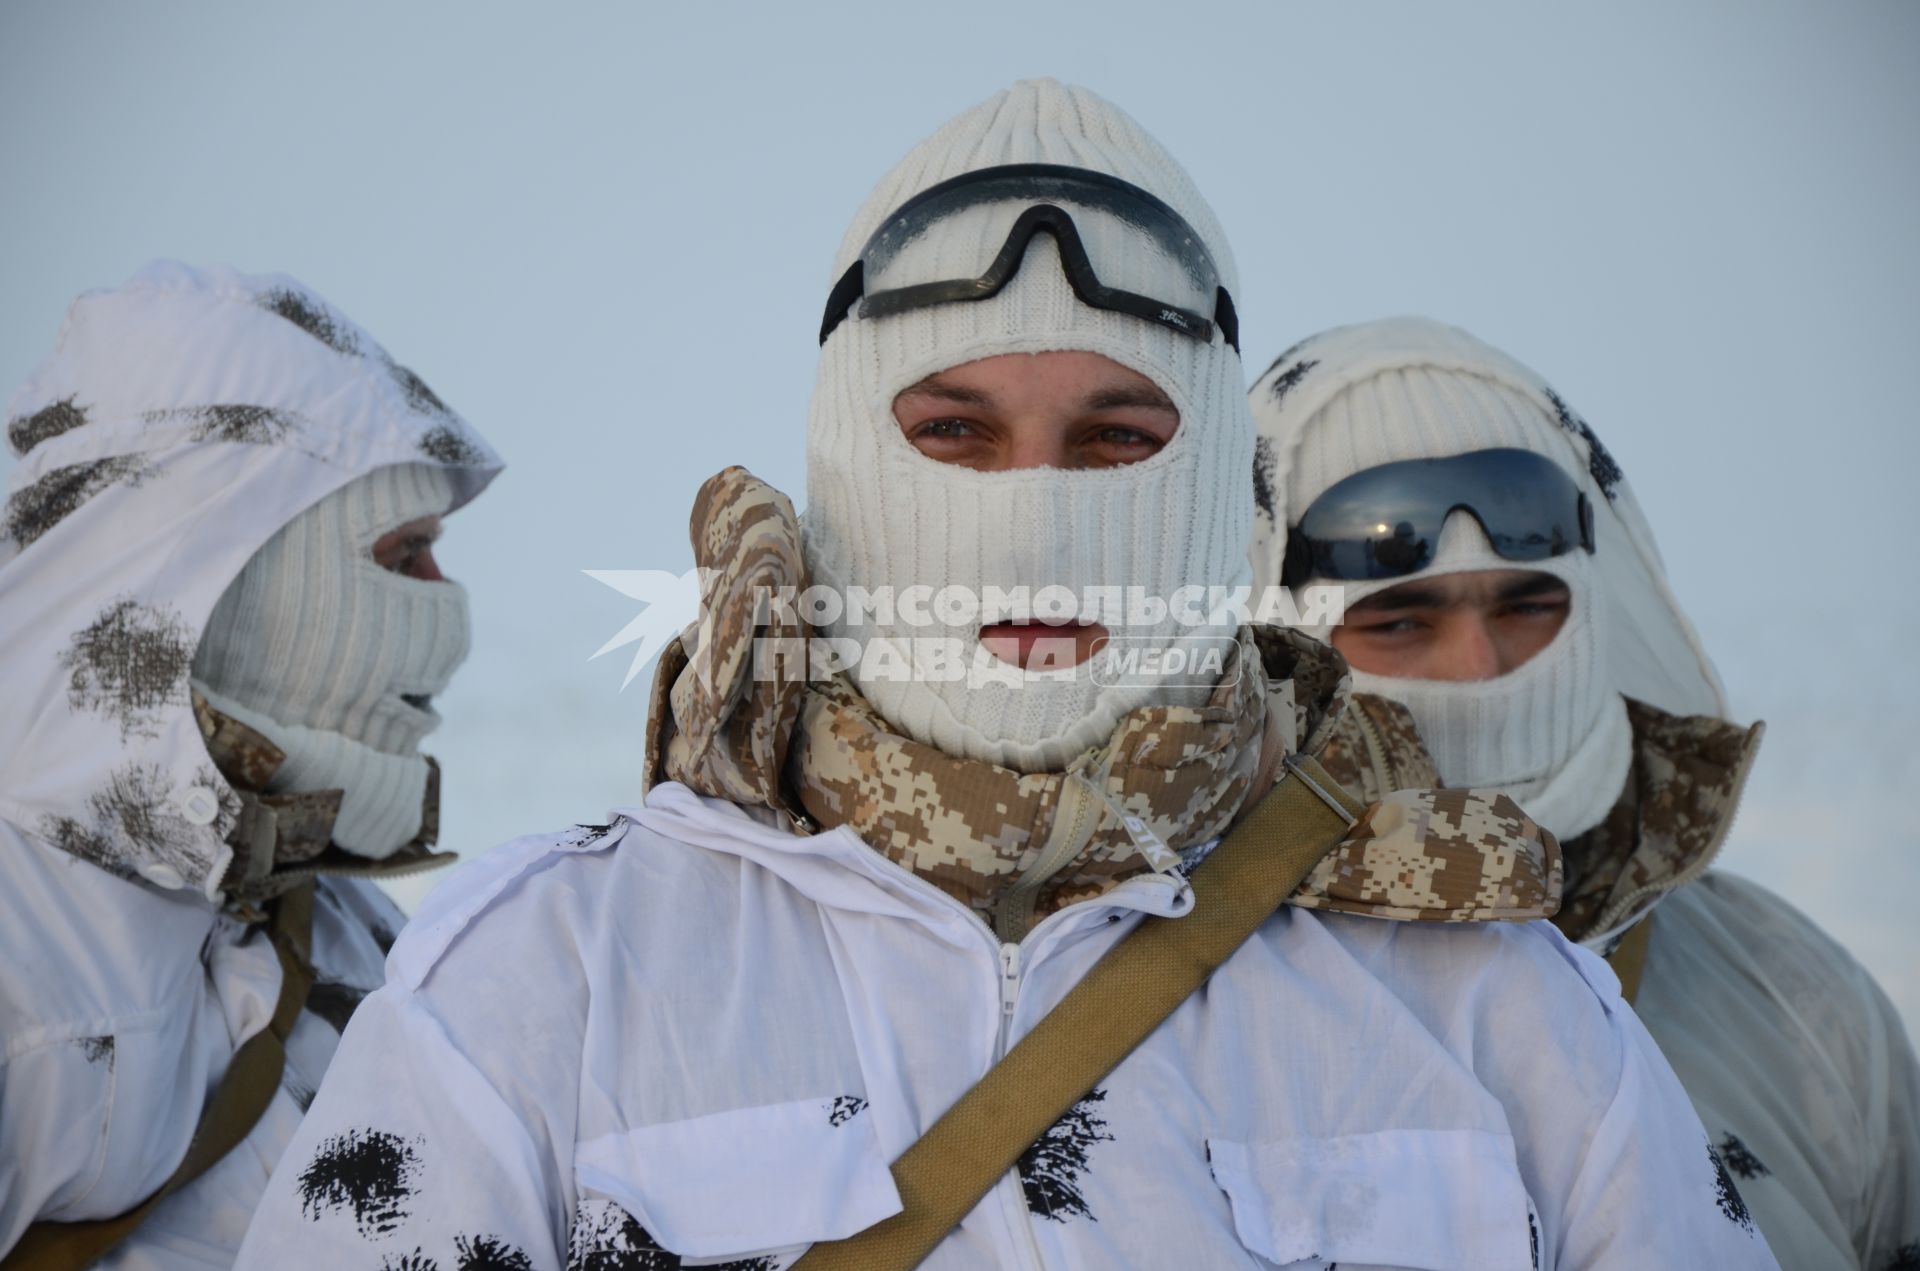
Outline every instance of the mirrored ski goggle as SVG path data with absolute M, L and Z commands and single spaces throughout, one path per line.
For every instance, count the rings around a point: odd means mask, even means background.
M 997 294 L 1017 271 L 1035 234 L 1053 236 L 1065 275 L 1080 301 L 1092 307 L 1129 314 L 1208 342 L 1217 327 L 1226 343 L 1238 350 L 1237 316 L 1214 262 L 1198 234 L 1169 206 L 1145 190 L 1105 174 L 1059 165 L 1017 164 L 980 170 L 937 184 L 903 204 L 880 225 L 829 295 L 820 333 L 821 344 L 852 313 L 865 320 L 947 303 L 984 300 Z
M 1357 581 L 1402 577 L 1419 571 L 1434 561 L 1445 520 L 1456 510 L 1466 511 L 1479 522 L 1495 552 L 1506 561 L 1527 562 L 1556 557 L 1579 547 L 1595 550 L 1593 508 L 1572 477 L 1550 459 L 1522 449 L 1489 449 L 1447 458 L 1396 462 L 1365 470 L 1338 482 L 1317 498 L 1288 534 L 1282 582 L 1296 587 L 1314 578 Z

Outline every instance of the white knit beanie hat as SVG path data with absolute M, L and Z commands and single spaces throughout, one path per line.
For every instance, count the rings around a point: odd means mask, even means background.
M 1517 562 L 1499 557 L 1474 517 L 1458 511 L 1447 520 L 1434 560 L 1416 574 L 1361 582 L 1314 578 L 1303 585 L 1341 587 L 1347 607 L 1415 578 L 1485 570 L 1521 570 L 1551 574 L 1569 587 L 1572 610 L 1553 640 L 1523 665 L 1491 680 L 1464 682 L 1395 678 L 1354 671 L 1354 688 L 1399 700 L 1409 708 L 1446 784 L 1498 789 L 1511 795 L 1559 837 L 1572 837 L 1600 823 L 1622 792 L 1631 758 L 1631 736 L 1624 701 L 1606 670 L 1607 620 L 1593 554 L 1579 549 L 1546 560 Z M 1290 444 L 1290 462 L 1281 478 L 1283 505 L 1261 526 L 1269 541 L 1284 540 L 1285 527 L 1267 530 L 1278 518 L 1298 519 L 1324 491 L 1345 478 L 1386 464 L 1504 448 L 1531 450 L 1579 477 L 1565 427 L 1547 402 L 1507 375 L 1506 360 L 1495 355 L 1471 363 L 1411 357 L 1347 377 L 1301 416 L 1285 418 L 1286 398 L 1306 372 L 1278 392 L 1263 377 L 1250 398 L 1265 448 Z M 1391 348 L 1408 330 L 1444 346 L 1477 340 L 1436 323 L 1402 319 L 1376 324 L 1379 348 Z M 1365 331 L 1344 332 L 1348 354 L 1368 346 Z M 1321 624 L 1308 632 L 1325 640 L 1331 628 Z
M 1052 238 L 1040 236 L 1010 284 L 990 299 L 843 322 L 824 343 L 809 423 L 806 555 L 815 581 L 845 593 L 849 587 L 1012 589 L 1131 587 L 1164 599 L 1184 586 L 1244 586 L 1253 500 L 1245 478 L 1254 445 L 1239 356 L 1217 331 L 1207 343 L 1135 317 L 1091 307 L 1077 300 L 1061 269 Z M 1172 441 L 1149 460 L 1113 469 L 980 472 L 935 461 L 913 448 L 891 413 L 895 395 L 930 374 L 996 355 L 1059 350 L 1096 352 L 1153 380 L 1175 403 L 1181 420 Z M 949 753 L 1032 771 L 1057 768 L 1107 738 L 1123 713 L 1149 703 L 1205 700 L 1211 684 L 1098 683 L 1089 663 L 1068 670 L 1007 675 L 978 644 L 979 622 L 914 626 L 900 620 L 853 625 L 844 612 L 828 634 L 905 649 L 916 636 L 954 638 L 984 674 L 963 679 L 889 676 L 865 658 L 853 672 L 867 697 L 894 728 Z M 850 227 L 834 266 L 835 278 L 850 267 L 879 223 L 913 195 L 957 175 L 1003 164 L 1046 163 L 1096 170 L 1145 189 L 1172 207 L 1201 237 L 1228 292 L 1238 295 L 1230 249 L 1213 213 L 1173 157 L 1126 115 L 1088 90 L 1043 80 L 1017 84 L 943 126 L 879 183 Z M 1186 626 L 1173 616 L 1129 627 L 1103 613 L 1112 634 L 1131 644 L 1162 649 L 1217 639 L 1234 629 L 1227 619 Z M 914 249 L 964 277 L 979 272 L 980 246 L 961 225 L 942 224 Z
M 424 581 L 388 571 L 375 562 L 370 551 L 377 538 L 410 522 L 448 512 L 455 494 L 448 473 L 433 464 L 402 464 L 377 467 L 300 513 L 255 553 L 223 594 L 208 622 L 194 660 L 193 678 L 212 703 L 265 734 L 288 755 L 272 782 L 274 790 L 343 790 L 333 841 L 358 855 L 382 857 L 413 839 L 419 830 L 428 771 L 417 745 L 440 721 L 429 700 L 444 688 L 469 650 L 467 592 L 450 580 Z

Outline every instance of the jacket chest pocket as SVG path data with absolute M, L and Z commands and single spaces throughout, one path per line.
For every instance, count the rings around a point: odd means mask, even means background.
M 749 1107 L 609 1134 L 578 1144 L 575 1151 L 575 1179 L 583 1199 L 575 1226 L 575 1243 L 609 1240 L 608 1254 L 651 1246 L 677 1255 L 688 1264 L 767 1257 L 762 1265 L 783 1266 L 808 1245 L 853 1234 L 900 1210 L 901 1203 L 863 1097 L 840 1095 Z M 593 1203 L 597 1196 L 625 1210 L 625 1221 Z
M 1245 1142 L 1211 1139 L 1207 1147 L 1214 1177 L 1229 1198 L 1236 1234 L 1248 1250 L 1279 1265 L 1337 1263 L 1347 1271 L 1369 1266 L 1427 1271 L 1530 1271 L 1538 1265 L 1536 1226 L 1509 1135 L 1480 1131 L 1395 1131 L 1346 1136 Z

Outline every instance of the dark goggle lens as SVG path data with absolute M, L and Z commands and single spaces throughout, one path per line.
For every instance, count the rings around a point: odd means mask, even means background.
M 1456 509 L 1473 515 L 1501 559 L 1519 562 L 1544 560 L 1580 548 L 1595 550 L 1592 505 L 1571 476 L 1546 457 L 1520 449 L 1491 449 L 1442 459 L 1402 461 L 1365 470 L 1336 483 L 1315 500 L 1289 533 L 1282 581 L 1295 587 L 1314 577 L 1359 581 L 1401 577 L 1420 571 L 1433 561 L 1445 521 Z
M 1023 164 L 984 169 L 935 185 L 899 207 L 872 233 L 857 261 L 834 287 L 822 322 L 821 342 L 851 314 L 868 319 L 946 303 L 982 300 L 997 294 L 1017 271 L 1034 236 L 1044 232 L 1054 238 L 1061 264 L 1079 299 L 1094 307 L 1124 312 L 1207 341 L 1216 327 L 1237 348 L 1237 319 L 1214 262 L 1197 233 L 1174 210 L 1148 192 L 1105 174 L 1057 165 Z

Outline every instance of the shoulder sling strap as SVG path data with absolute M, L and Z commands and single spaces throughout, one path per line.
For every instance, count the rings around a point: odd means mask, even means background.
M 1055 1008 L 891 1166 L 903 1211 L 849 1238 L 813 1245 L 792 1271 L 904 1271 L 917 1266 L 1017 1161 L 1020 1155 L 1148 1036 L 1270 917 L 1348 830 L 1363 808 L 1311 758 L 1288 756 L 1286 776 L 1191 874 L 1194 907 L 1180 919 L 1149 917 L 1105 955 Z
M 307 1000 L 313 980 L 310 953 L 314 883 L 307 882 L 276 899 L 266 928 L 282 967 L 282 984 L 270 1025 L 241 1044 L 203 1111 L 184 1158 L 156 1192 L 131 1210 L 112 1218 L 67 1223 L 43 1221 L 32 1224 L 0 1263 L 0 1271 L 82 1271 L 131 1234 L 160 1202 L 201 1175 L 245 1139 L 267 1110 L 280 1083 L 285 1061 L 284 1044 Z
M 1630 1005 L 1635 1005 L 1644 974 L 1648 950 L 1653 915 L 1649 914 L 1627 931 L 1613 950 L 1605 959 L 1618 978 L 1624 1000 Z

